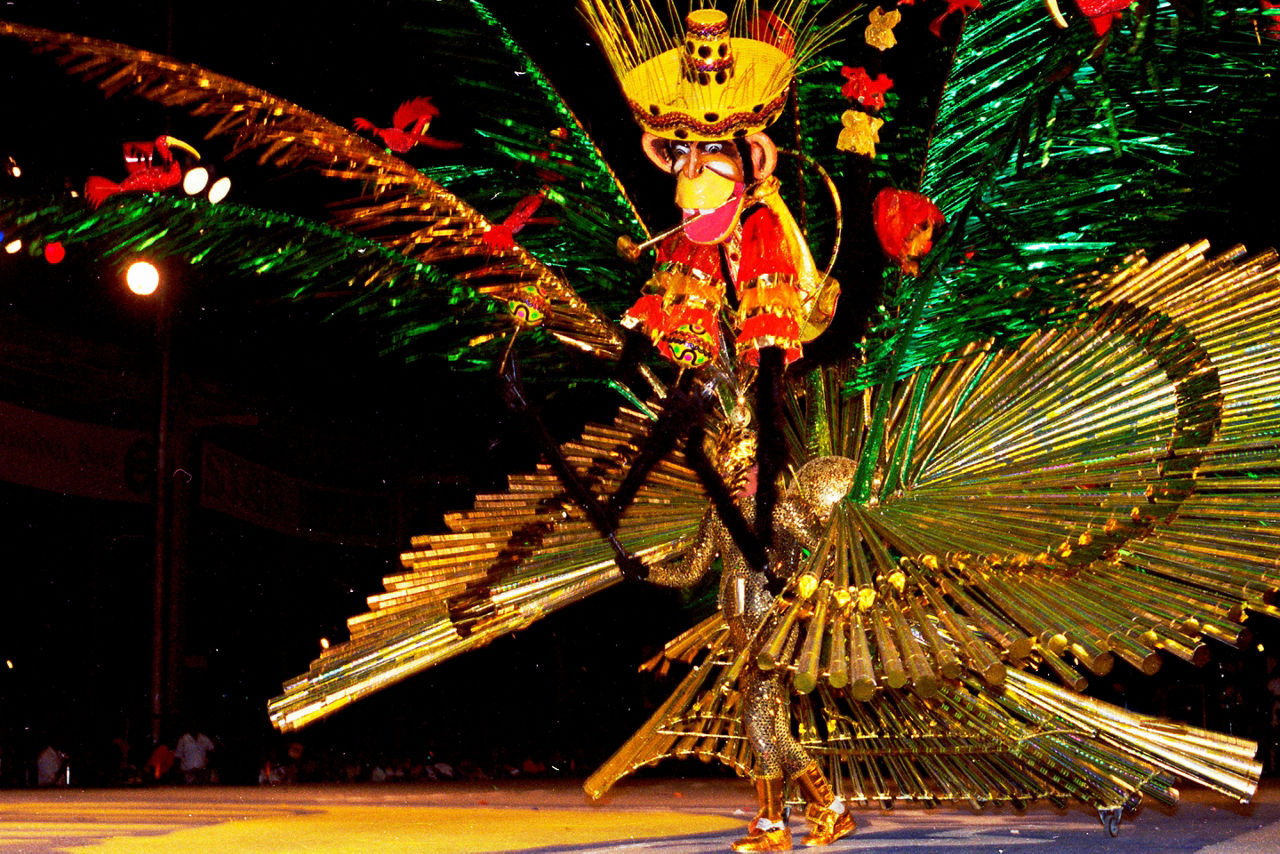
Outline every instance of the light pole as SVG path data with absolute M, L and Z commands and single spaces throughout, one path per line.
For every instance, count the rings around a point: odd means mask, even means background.
M 150 731 L 153 745 L 161 740 L 168 697 L 166 674 L 167 618 L 170 604 L 171 564 L 170 482 L 166 474 L 169 467 L 168 453 L 171 428 L 172 365 L 172 310 L 166 288 L 160 288 L 160 276 L 155 266 L 145 260 L 131 264 L 126 273 L 126 281 L 133 294 L 156 299 L 156 315 L 157 343 L 160 350 L 159 403 L 156 444 L 152 624 L 152 649 L 149 694 Z

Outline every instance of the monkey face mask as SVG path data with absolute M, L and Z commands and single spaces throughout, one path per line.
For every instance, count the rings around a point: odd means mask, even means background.
M 663 139 L 646 133 L 641 141 L 646 154 L 655 165 L 676 177 L 675 202 L 682 210 L 684 235 L 692 242 L 702 244 L 717 244 L 727 239 L 738 225 L 747 197 L 746 172 L 739 146 L 730 140 L 695 142 Z M 768 177 L 776 164 L 776 151 L 770 139 L 761 132 L 746 138 L 746 148 L 750 151 L 755 181 Z

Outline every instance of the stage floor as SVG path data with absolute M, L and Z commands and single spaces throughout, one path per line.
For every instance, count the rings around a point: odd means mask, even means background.
M 429 852 L 435 854 L 514 851 L 565 854 L 569 852 L 723 852 L 740 835 L 753 810 L 751 791 L 745 781 L 702 779 L 648 779 L 623 782 L 602 803 L 589 804 L 575 780 L 532 780 L 479 783 L 324 785 L 271 788 L 207 787 L 83 790 L 0 790 L 0 854 L 56 852 L 283 854 L 287 852 Z M 1280 783 L 1268 782 L 1249 807 L 1195 788 L 1184 791 L 1183 805 L 1171 812 L 1151 803 L 1123 819 L 1117 838 L 1110 838 L 1095 813 L 1075 804 L 1062 811 L 1044 803 L 1019 811 L 1005 806 L 976 811 L 966 805 L 874 807 L 857 808 L 858 831 L 828 851 L 929 851 L 994 854 L 998 852 L 1202 852 L 1211 853 L 1280 851 Z M 798 846 L 802 821 L 791 822 Z

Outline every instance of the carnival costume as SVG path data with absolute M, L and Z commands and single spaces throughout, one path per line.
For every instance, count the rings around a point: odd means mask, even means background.
M 125 89 L 204 118 L 267 166 L 311 166 L 368 194 L 334 212 L 342 249 L 304 263 L 288 246 L 272 247 L 271 261 L 375 283 L 349 305 L 404 322 L 397 344 L 454 335 L 453 358 L 508 369 L 512 359 L 568 371 L 561 347 L 611 366 L 633 354 L 616 320 L 625 314 L 689 371 L 642 360 L 610 380 L 627 404 L 568 443 L 548 443 L 543 464 L 446 519 L 449 533 L 415 536 L 398 571 L 349 623 L 350 639 L 327 649 L 268 706 L 273 725 L 287 732 L 637 574 L 664 584 L 702 573 L 712 552 L 723 558 L 720 610 L 668 643 L 659 663 L 689 667 L 670 696 L 585 783 L 594 797 L 634 770 L 673 756 L 717 760 L 757 780 L 763 820 L 742 847 L 786 848 L 784 772 L 806 803 L 1082 801 L 1096 807 L 1110 832 L 1144 795 L 1173 804 L 1178 776 L 1248 800 L 1261 774 L 1253 742 L 1121 709 L 1084 695 L 1089 676 L 1105 676 L 1118 661 L 1151 675 L 1166 656 L 1203 664 L 1211 647 L 1249 644 L 1245 615 L 1277 616 L 1278 424 L 1280 265 L 1275 253 L 1186 243 L 1149 260 L 1139 247 L 1170 239 L 1153 211 L 1212 197 L 1220 162 L 1187 155 L 1233 134 L 1266 140 L 1275 120 L 1274 40 L 1253 6 L 1207 3 L 1203 30 L 1147 19 L 1128 50 L 1110 50 L 1089 28 L 1052 31 L 1037 0 L 950 4 L 929 29 L 950 39 L 946 74 L 923 132 L 877 136 L 895 106 L 885 74 L 832 61 L 826 71 L 846 77 L 839 121 L 830 108 L 835 89 L 792 88 L 798 70 L 832 50 L 831 32 L 811 25 L 801 1 L 763 19 L 744 1 L 728 14 L 665 23 L 649 4 L 583 0 L 583 10 L 642 129 L 667 142 L 749 141 L 786 112 L 819 154 L 847 157 L 863 186 L 878 145 L 911 162 L 872 201 L 876 261 L 890 270 L 866 334 L 823 365 L 785 373 L 777 419 L 753 419 L 752 353 L 810 350 L 804 331 L 831 283 L 807 256 L 808 235 L 767 186 L 732 188 L 742 236 L 708 244 L 667 237 L 644 301 L 611 255 L 617 227 L 650 237 L 593 141 L 511 38 L 478 3 L 429 4 L 459 16 L 443 48 L 455 63 L 518 64 L 514 82 L 458 79 L 475 97 L 478 169 L 416 164 L 276 96 L 193 66 L 105 42 L 1 23 L 0 32 L 54 52 L 112 94 Z M 177 223 L 159 207 L 118 200 L 66 234 L 97 230 L 197 260 L 226 245 L 200 213 Z M 775 514 L 735 507 L 726 490 L 753 462 L 724 452 L 744 430 L 781 439 L 785 488 Z M 858 22 L 868 50 L 892 51 L 901 11 L 876 9 Z M 566 224 L 551 236 L 497 219 L 532 207 L 534 195 Z M 1154 56 L 1178 63 L 1179 97 L 1147 85 Z M 769 705 L 787 704 L 792 728 L 757 737 Z M 819 843 L 843 831 L 840 811 L 811 811 Z M 1104 80 L 1086 66 L 1101 51 L 1115 59 Z M 828 470 L 818 502 L 801 473 Z M 239 271 L 262 269 L 264 253 L 245 249 Z M 751 298 L 752 284 L 783 284 L 782 292 Z M 16 234 L 50 220 L 41 213 L 12 226 Z M 510 86 L 517 105 L 487 106 Z M 422 305 L 407 311 L 402 276 Z M 785 522 L 753 532 L 750 518 Z
M 636 120 L 647 133 L 689 153 L 700 140 L 738 149 L 744 173 L 728 194 L 713 188 L 730 180 L 701 166 L 679 172 L 676 203 L 716 205 L 702 212 L 709 225 L 687 210 L 684 226 L 658 244 L 655 271 L 645 294 L 623 319 L 623 326 L 643 326 L 664 356 L 697 368 L 714 359 L 722 364 L 757 365 L 764 348 L 778 348 L 787 364 L 801 354 L 801 332 L 826 281 L 817 280 L 808 250 L 778 192 L 778 179 L 766 174 L 755 187 L 751 148 L 738 142 L 760 133 L 777 117 L 793 71 L 795 36 L 785 25 L 770 31 L 759 25 L 748 29 L 752 37 L 731 37 L 729 17 L 720 10 L 704 9 L 688 13 L 682 45 L 648 58 L 614 39 L 608 10 L 588 8 L 588 19 L 610 58 Z M 781 815 L 783 782 L 795 781 L 806 802 L 806 817 L 814 827 L 803 839 L 804 846 L 826 845 L 854 831 L 854 822 L 817 765 L 791 734 L 789 687 L 782 671 L 751 665 L 742 672 L 740 717 L 758 763 L 754 776 L 760 809 L 746 836 L 732 846 L 739 851 L 788 850 L 792 841 Z M 764 569 L 751 567 L 714 508 L 707 511 L 687 558 L 675 569 L 656 568 L 648 577 L 662 586 L 690 586 L 701 579 L 719 556 L 722 564 L 718 602 L 729 631 L 730 653 L 754 659 L 764 641 L 759 635 L 776 604 L 767 573 L 784 582 L 799 571 L 802 553 L 817 547 L 830 506 L 819 516 L 798 496 L 790 496 L 775 507 Z M 735 333 L 736 360 L 728 357 L 718 339 L 722 318 Z M 788 637 L 781 654 L 789 660 L 798 641 Z
M 709 509 L 685 558 L 676 566 L 654 567 L 647 579 L 662 586 L 688 587 L 698 583 L 712 568 L 717 557 L 722 561 L 717 601 L 728 630 L 728 653 L 757 658 L 764 642 L 760 632 L 776 606 L 771 587 L 779 578 L 788 579 L 797 573 L 806 552 L 818 547 L 822 526 L 831 507 L 815 507 L 800 491 L 775 506 L 772 547 L 767 550 L 767 570 L 754 569 L 747 561 L 715 509 Z M 822 771 L 791 733 L 789 687 L 784 671 L 748 666 L 741 677 L 740 702 L 744 731 L 759 762 L 754 777 L 761 808 L 747 837 L 735 844 L 735 851 L 784 850 L 790 847 L 789 832 L 781 820 L 783 782 L 795 781 L 806 801 L 806 816 L 815 827 L 804 839 L 804 845 L 825 845 L 853 831 L 854 823 L 841 802 L 835 811 L 836 799 Z M 787 660 L 794 655 L 795 637 L 789 637 L 781 653 Z M 744 515 L 749 523 L 753 521 L 749 503 Z M 761 827 L 762 819 L 780 827 Z

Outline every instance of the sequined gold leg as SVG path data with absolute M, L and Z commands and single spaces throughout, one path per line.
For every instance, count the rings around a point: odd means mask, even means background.
M 809 847 L 827 845 L 853 832 L 856 825 L 847 808 L 841 813 L 828 808 L 836 798 L 828 781 L 814 761 L 794 778 L 806 803 L 805 817 L 811 826 L 810 832 L 802 839 L 802 844 Z
M 749 824 L 749 834 L 731 845 L 732 850 L 742 852 L 783 851 L 792 850 L 792 842 L 789 828 L 783 822 L 779 828 L 770 830 L 762 830 L 757 826 L 761 819 L 779 823 L 783 821 L 782 801 L 783 777 L 763 777 L 756 779 L 757 794 L 761 808 L 755 819 Z

